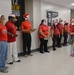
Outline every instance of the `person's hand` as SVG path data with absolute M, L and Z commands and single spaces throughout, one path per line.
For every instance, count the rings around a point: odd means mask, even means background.
M 70 35 L 73 35 L 71 32 Z
M 29 33 L 32 33 L 32 30 L 30 28 Z
M 45 38 L 48 38 L 46 37 L 48 36 L 44 35 Z
M 28 29 L 27 32 L 30 33 L 31 33 L 31 29 Z
M 51 36 L 52 39 L 54 36 Z
M 45 37 L 49 38 L 49 34 L 48 36 Z
M 12 37 L 18 37 L 18 35 L 16 34 L 12 34 Z

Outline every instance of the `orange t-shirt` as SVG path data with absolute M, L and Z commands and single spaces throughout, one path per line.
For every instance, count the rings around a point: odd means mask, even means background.
M 44 33 L 47 37 L 49 33 L 49 29 L 48 26 L 44 25 L 40 25 L 38 29 L 38 31 L 42 30 L 43 34 Z M 38 36 L 39 34 L 39 38 L 44 38 L 44 36 L 42 36 L 39 32 Z
M 71 28 L 72 27 L 72 23 L 70 23 L 69 27 Z
M 7 30 L 6 26 L 4 26 L 0 25 L 0 41 L 7 41 L 8 40 L 7 35 Z
M 63 29 L 63 25 L 59 23 L 58 23 L 57 27 L 59 30 L 60 34 L 62 34 Z
M 30 22 L 26 21 L 23 21 L 21 25 L 21 30 L 30 30 L 31 29 L 31 25 Z M 27 32 L 26 31 L 26 33 L 27 33 Z
M 72 24 L 69 25 L 70 31 L 71 33 L 72 31 Z
M 63 32 L 69 32 L 70 28 L 69 30 L 69 26 L 64 25 Z
M 73 25 L 70 29 L 70 32 L 74 32 L 74 28 Z
M 56 27 L 55 29 L 54 26 L 51 26 L 51 30 L 53 30 L 53 35 L 59 35 L 59 29 Z

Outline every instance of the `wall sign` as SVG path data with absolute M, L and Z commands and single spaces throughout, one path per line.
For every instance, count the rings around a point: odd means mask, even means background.
M 58 12 L 52 11 L 47 11 L 47 23 L 50 27 L 52 24 L 52 20 L 57 17 L 58 17 Z
M 20 9 L 19 0 L 12 0 L 12 13 L 16 15 L 18 18 L 20 15 Z
M 11 0 L 12 8 L 12 13 L 16 15 L 17 21 L 14 23 L 17 28 L 18 31 L 19 29 L 19 28 L 21 24 L 21 23 L 23 20 L 23 15 L 25 12 L 25 0 Z
M 47 11 L 47 18 L 52 18 L 50 17 L 54 18 L 58 17 L 58 12 L 51 11 Z

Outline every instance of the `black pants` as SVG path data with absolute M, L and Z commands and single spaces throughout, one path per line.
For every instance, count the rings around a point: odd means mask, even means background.
M 47 46 L 48 40 L 44 40 L 44 38 L 40 38 L 40 52 L 44 52 L 48 51 Z
M 64 35 L 64 41 L 63 45 L 67 45 L 67 43 L 68 33 L 66 33 L 68 32 L 64 33 L 63 37 Z
M 59 46 L 59 35 L 54 35 L 52 39 L 53 43 L 53 49 L 55 49 L 57 43 L 58 48 Z
M 23 55 L 30 54 L 31 52 L 31 34 L 25 33 L 23 33 Z
M 62 34 L 60 34 L 59 41 L 59 46 L 61 46 Z

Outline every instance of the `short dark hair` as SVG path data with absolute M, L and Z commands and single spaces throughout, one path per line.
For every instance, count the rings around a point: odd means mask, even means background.
M 41 19 L 41 24 L 39 25 L 42 25 L 45 20 L 44 18 L 42 21 Z
M 14 17 L 9 16 L 8 15 L 8 20 L 10 20 Z
M 66 25 L 68 25 L 68 23 L 63 24 Z

